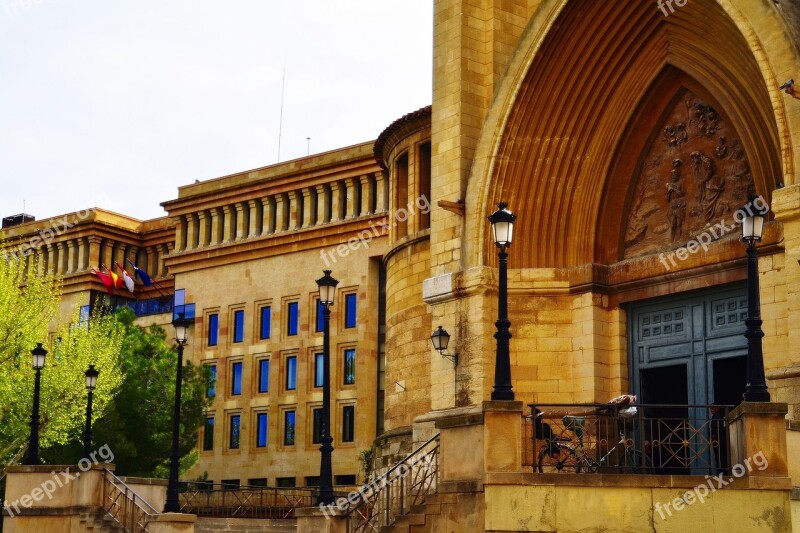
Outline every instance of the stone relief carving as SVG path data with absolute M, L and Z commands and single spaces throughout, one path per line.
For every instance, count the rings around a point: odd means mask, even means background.
M 645 153 L 636 183 L 624 235 L 624 254 L 626 258 L 658 252 L 679 247 L 704 230 L 707 224 L 714 224 L 728 218 L 755 193 L 753 179 L 745 153 L 736 133 L 720 113 L 693 93 L 687 91 L 685 97 L 674 107 L 664 123 L 657 127 L 660 132 Z

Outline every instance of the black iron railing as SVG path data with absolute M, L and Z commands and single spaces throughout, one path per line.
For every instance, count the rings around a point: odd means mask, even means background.
M 524 420 L 525 442 L 524 464 L 539 473 L 596 473 L 695 475 L 714 474 L 730 471 L 730 457 L 726 418 L 732 406 L 649 404 L 614 405 L 606 404 L 530 404 L 531 414 Z
M 437 492 L 439 476 L 439 435 L 437 434 L 375 480 L 363 486 L 360 491 L 353 494 L 358 496 L 356 503 L 349 506 L 348 513 L 348 533 L 357 533 L 379 531 L 383 527 L 392 525 L 399 516 L 409 513 L 413 506 L 424 503 L 426 497 Z
M 294 519 L 294 510 L 303 507 L 310 507 L 315 505 L 316 490 L 312 488 L 291 488 L 240 486 L 199 482 L 182 483 L 179 499 L 182 513 L 189 513 L 207 517 L 228 517 L 274 519 Z
M 103 498 L 103 511 L 122 527 L 126 533 L 147 533 L 149 529 L 149 522 L 151 518 L 160 513 L 108 469 L 104 469 Z

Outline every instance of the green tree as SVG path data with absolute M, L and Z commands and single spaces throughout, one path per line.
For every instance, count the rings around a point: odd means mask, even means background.
M 167 342 L 164 330 L 156 324 L 145 329 L 134 323 L 135 317 L 130 310 L 124 309 L 116 314 L 116 318 L 124 330 L 120 362 L 125 379 L 107 412 L 94 426 L 95 441 L 108 444 L 114 454 L 118 473 L 126 475 L 166 477 L 166 468 L 171 450 L 172 434 L 172 417 L 174 402 L 177 349 Z M 205 419 L 205 413 L 212 403 L 206 394 L 210 375 L 207 367 L 194 365 L 188 362 L 183 369 L 180 442 L 181 470 L 187 471 L 197 460 L 196 446 L 200 429 Z
M 35 261 L 31 256 L 30 261 L 7 258 L 0 260 L 0 464 L 8 464 L 18 459 L 26 449 L 32 403 L 34 372 L 31 368 L 30 350 L 40 341 L 49 352 L 41 374 L 40 441 L 42 448 L 63 444 L 79 439 L 83 426 L 86 397 L 84 371 L 93 363 L 104 379 L 99 382 L 94 394 L 95 413 L 102 414 L 122 380 L 118 362 L 123 330 L 113 317 L 97 314 L 80 323 L 77 309 L 66 321 L 59 314 L 62 291 L 61 280 L 50 275 L 38 275 Z

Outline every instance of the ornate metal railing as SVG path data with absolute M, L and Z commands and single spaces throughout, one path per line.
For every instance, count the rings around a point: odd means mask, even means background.
M 151 516 L 159 514 L 153 507 L 108 469 L 104 469 L 104 478 L 103 509 L 106 514 L 123 527 L 124 531 L 131 533 L 146 533 L 150 530 L 148 526 Z
M 277 519 L 294 519 L 294 510 L 303 507 L 312 507 L 315 503 L 316 490 L 309 488 L 286 488 L 243 486 L 234 486 L 201 482 L 191 482 L 183 485 L 179 495 L 182 512 L 209 517 L 227 517 Z
M 397 517 L 408 513 L 413 506 L 422 504 L 428 495 L 436 493 L 439 479 L 439 435 L 437 434 L 375 480 L 365 485 L 357 492 L 358 498 L 357 503 L 350 505 L 347 511 L 349 533 L 360 533 L 368 531 L 380 531 L 381 527 L 393 524 Z
M 730 456 L 726 418 L 732 406 L 712 405 L 633 404 L 627 405 L 593 404 L 530 404 L 532 415 L 525 417 L 524 429 L 527 445 L 523 456 L 524 464 L 532 467 L 537 473 L 607 473 L 693 475 L 714 474 L 730 471 Z

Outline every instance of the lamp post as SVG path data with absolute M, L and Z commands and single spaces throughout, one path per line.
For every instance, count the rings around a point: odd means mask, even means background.
M 503 202 L 498 204 L 498 209 L 488 217 L 492 227 L 493 240 L 498 249 L 499 264 L 498 309 L 498 319 L 496 323 L 497 330 L 494 336 L 497 342 L 496 347 L 495 375 L 494 386 L 491 395 L 491 400 L 514 400 L 514 394 L 511 381 L 511 375 L 509 345 L 511 335 L 507 307 L 508 302 L 507 285 L 507 248 L 511 245 L 513 234 L 513 227 L 516 216 L 507 209 L 507 203 Z
M 322 412 L 321 445 L 320 450 L 321 454 L 319 492 L 317 499 L 318 504 L 330 505 L 334 503 L 332 469 L 331 460 L 333 449 L 332 444 L 333 440 L 330 430 L 330 307 L 333 305 L 336 287 L 339 282 L 331 276 L 331 270 L 324 270 L 324 276 L 316 281 L 319 289 L 319 299 L 323 309 L 324 324 L 323 333 L 323 401 Z
M 760 212 L 751 212 L 754 202 L 751 201 L 745 209 L 747 214 L 742 221 L 742 240 L 747 244 L 747 255 L 748 269 L 747 282 L 748 314 L 745 321 L 746 329 L 745 336 L 747 340 L 747 382 L 743 400 L 749 402 L 769 402 L 770 398 L 765 379 L 765 375 L 762 346 L 763 331 L 761 327 L 758 270 L 758 263 L 756 243 L 761 241 L 765 216 Z
M 41 369 L 44 367 L 46 356 L 48 352 L 42 347 L 42 343 L 37 343 L 37 346 L 31 351 L 32 359 L 32 367 L 35 371 L 35 377 L 33 406 L 30 424 L 30 432 L 28 448 L 22 462 L 25 465 L 38 465 L 42 463 L 39 453 L 39 431 L 40 419 L 39 415 L 40 401 L 40 377 Z
M 435 350 L 439 352 L 441 356 L 452 361 L 455 367 L 458 365 L 458 354 L 447 354 L 446 351 L 448 347 L 451 336 L 442 326 L 439 326 L 431 335 L 431 341 Z
M 170 457 L 169 477 L 166 500 L 164 508 L 165 513 L 180 513 L 179 490 L 179 438 L 181 395 L 182 371 L 183 351 L 188 338 L 188 333 L 191 321 L 185 318 L 183 313 L 179 313 L 177 318 L 173 322 L 178 357 L 177 362 L 172 435 L 172 449 Z
M 86 419 L 85 429 L 83 435 L 83 458 L 89 460 L 90 460 L 92 441 L 92 431 L 91 427 L 92 419 L 92 412 L 93 390 L 95 389 L 99 373 L 94 367 L 94 365 L 89 365 L 89 368 L 85 372 L 85 378 L 86 388 L 88 392 L 87 398 Z

